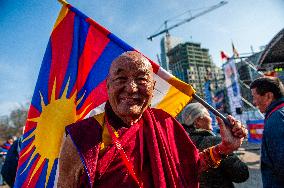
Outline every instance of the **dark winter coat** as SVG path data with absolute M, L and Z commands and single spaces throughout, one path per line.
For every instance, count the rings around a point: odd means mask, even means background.
M 19 154 L 22 142 L 22 137 L 21 137 L 15 141 L 11 147 L 8 152 L 3 166 L 1 171 L 3 178 L 7 184 L 11 187 L 13 187 L 13 186 L 15 179 L 17 168 L 18 161 L 19 157 Z
M 265 116 L 265 124 L 263 134 L 261 150 L 261 169 L 263 185 L 264 188 L 280 188 L 284 187 L 284 128 L 284 97 L 271 103 L 268 107 Z
M 238 158 L 236 154 L 230 154 L 227 158 L 222 160 L 219 167 L 215 169 L 210 169 L 202 174 L 200 178 L 200 188 L 230 188 L 234 187 L 233 182 L 238 183 L 246 181 L 249 177 L 249 173 L 247 165 Z M 221 137 L 216 135 L 211 131 L 203 129 L 197 129 L 192 126 L 183 125 L 185 129 L 196 146 L 200 151 L 214 145 L 221 143 Z

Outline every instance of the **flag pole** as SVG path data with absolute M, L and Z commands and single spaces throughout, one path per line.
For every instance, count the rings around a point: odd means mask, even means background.
M 219 112 L 213 107 L 204 100 L 199 96 L 195 93 L 191 96 L 200 103 L 209 110 L 215 115 L 219 117 L 224 121 L 225 125 L 226 125 L 232 128 L 232 125 L 226 117 Z
M 63 5 L 68 5 L 69 3 L 67 1 L 63 0 L 57 0 Z

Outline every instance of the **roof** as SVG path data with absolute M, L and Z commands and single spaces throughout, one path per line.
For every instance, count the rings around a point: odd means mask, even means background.
M 263 68 L 268 67 L 273 64 L 278 64 L 276 65 L 283 64 L 284 66 L 284 27 L 269 43 L 266 47 L 264 51 L 262 53 L 258 61 L 258 66 L 259 68 Z

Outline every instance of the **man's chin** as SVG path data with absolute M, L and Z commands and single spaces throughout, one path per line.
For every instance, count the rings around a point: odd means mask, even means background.
M 135 107 L 125 107 L 127 108 L 123 108 L 119 109 L 119 114 L 123 115 L 124 116 L 138 116 L 142 114 L 143 112 L 141 108 Z

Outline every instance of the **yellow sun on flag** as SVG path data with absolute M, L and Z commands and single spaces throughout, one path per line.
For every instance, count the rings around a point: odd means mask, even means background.
M 37 171 L 45 160 L 46 159 L 48 160 L 48 164 L 46 177 L 47 178 L 50 177 L 51 170 L 54 164 L 55 159 L 59 158 L 60 149 L 66 126 L 77 121 L 85 111 L 78 115 L 76 115 L 76 107 L 80 102 L 83 97 L 76 102 L 76 92 L 69 98 L 67 98 L 67 89 L 69 84 L 69 80 L 60 99 L 55 99 L 56 81 L 54 81 L 51 97 L 48 105 L 44 105 L 42 94 L 41 97 L 41 101 L 42 111 L 39 117 L 30 119 L 28 121 L 36 122 L 37 124 L 35 131 L 24 140 L 27 140 L 33 136 L 35 137 L 33 143 L 26 151 L 23 156 L 30 152 L 34 146 L 35 150 L 30 158 L 29 163 L 34 159 L 35 155 L 39 154 L 40 158 L 37 163 L 33 171 L 29 181 L 30 182 Z M 48 179 L 46 179 L 46 183 L 47 185 Z M 27 167 L 30 165 L 28 163 Z

